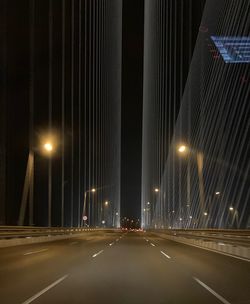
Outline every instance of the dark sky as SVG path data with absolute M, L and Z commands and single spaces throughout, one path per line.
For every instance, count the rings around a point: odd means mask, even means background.
M 123 0 L 123 44 L 122 49 L 123 53 L 122 58 L 122 123 L 121 170 L 121 215 L 136 218 L 140 218 L 141 190 L 141 154 L 142 132 L 142 111 L 143 89 L 143 50 L 144 0 Z

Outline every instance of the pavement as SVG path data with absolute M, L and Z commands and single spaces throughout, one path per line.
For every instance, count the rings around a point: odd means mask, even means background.
M 93 232 L 93 235 L 46 243 L 5 248 L 0 249 L 0 304 L 36 304 L 91 303 L 146 304 L 215 304 L 219 303 L 244 304 L 250 303 L 250 263 L 246 261 L 179 243 L 165 239 L 153 234 L 142 232 L 126 232 Z

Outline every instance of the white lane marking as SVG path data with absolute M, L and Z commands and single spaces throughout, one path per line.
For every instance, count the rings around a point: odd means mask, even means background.
M 223 303 L 226 304 L 230 304 L 230 302 L 229 302 L 221 296 L 208 286 L 197 278 L 195 277 L 193 277 L 194 280 L 207 290 L 211 293 L 218 299 Z
M 164 252 L 162 251 L 160 251 L 163 255 L 169 259 L 171 259 L 171 257 Z
M 25 253 L 22 255 L 29 255 L 43 252 L 49 250 L 47 249 L 43 249 L 41 250 L 30 252 Z
M 114 245 L 114 241 L 113 243 L 110 243 L 109 246 L 110 246 Z
M 149 244 L 154 247 L 156 246 L 152 243 Z
M 74 242 L 70 243 L 70 245 L 74 245 L 79 243 L 77 242 Z
M 66 275 L 62 277 L 44 289 L 42 290 L 41 291 L 30 298 L 28 299 L 24 302 L 21 304 L 28 304 L 32 302 L 45 293 L 49 290 L 57 285 L 69 276 L 67 275 Z
M 98 252 L 92 256 L 94 258 L 103 252 L 105 250 L 102 250 Z

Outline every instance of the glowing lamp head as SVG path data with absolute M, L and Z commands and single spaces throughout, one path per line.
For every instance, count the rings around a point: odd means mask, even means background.
M 186 152 L 187 151 L 187 147 L 185 145 L 181 145 L 178 149 L 179 152 L 182 153 Z
M 107 201 L 105 201 L 105 206 L 108 206 L 109 204 L 109 202 Z
M 155 192 L 159 192 L 159 189 L 157 188 L 154 189 Z
M 206 212 L 204 212 L 204 216 L 207 216 L 209 214 Z
M 51 143 L 50 142 L 46 142 L 44 145 L 44 149 L 48 152 L 51 152 L 53 149 L 53 147 Z
M 96 192 L 96 189 L 94 188 L 90 190 L 93 192 Z
M 214 193 L 217 195 L 220 195 L 220 192 L 218 191 Z
M 232 211 L 235 209 L 231 206 L 230 208 L 229 206 L 229 210 Z

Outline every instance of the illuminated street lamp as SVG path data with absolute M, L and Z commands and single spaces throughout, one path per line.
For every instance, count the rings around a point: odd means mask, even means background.
M 52 143 L 48 142 L 46 142 L 43 147 L 45 150 L 45 151 L 50 152 L 53 150 L 53 146 Z
M 239 226 L 239 214 L 237 209 L 236 209 L 232 206 L 230 206 L 229 209 L 230 213 L 231 211 L 232 216 L 231 225 L 229 226 L 233 227 L 234 223 L 235 221 L 236 223 L 236 227 L 238 230 Z
M 156 188 L 154 190 L 156 193 L 160 191 L 158 190 L 160 189 Z
M 187 152 L 187 147 L 184 145 L 182 145 L 178 147 L 178 151 L 181 153 L 183 153 Z
M 82 218 L 81 222 L 82 222 L 81 226 L 83 226 L 83 221 L 85 221 L 86 222 L 88 218 L 87 219 L 86 210 L 86 202 L 87 194 L 93 192 L 91 193 L 95 193 L 96 191 L 96 189 L 94 188 L 92 188 L 88 190 L 87 189 L 84 193 L 84 197 L 83 208 Z
M 220 192 L 218 191 L 214 193 L 216 194 L 214 195 L 220 195 Z
M 110 204 L 109 203 L 108 201 L 104 201 L 106 202 L 104 203 L 106 207 Z
M 199 186 L 199 191 L 200 203 L 201 213 L 204 209 L 205 203 L 205 193 L 204 188 L 203 173 L 203 169 L 204 157 L 203 153 L 194 151 L 189 147 L 185 145 L 181 145 L 177 147 L 178 152 L 181 154 L 183 154 L 187 152 L 190 152 L 190 154 L 194 154 L 196 158 L 197 166 L 198 170 Z M 190 164 L 188 160 L 187 182 L 187 199 L 189 205 L 190 203 Z
M 22 226 L 24 222 L 25 213 L 27 204 L 28 196 L 28 192 L 30 192 L 30 203 L 29 210 L 30 208 L 29 217 L 29 224 L 32 225 L 33 223 L 33 208 L 34 174 L 34 149 L 35 148 L 31 147 L 29 153 L 27 164 L 25 180 L 24 185 L 20 210 L 18 224 Z M 51 135 L 47 135 L 42 137 L 40 151 L 50 157 L 55 149 L 56 143 L 56 137 Z M 49 158 L 48 177 L 48 227 L 52 226 L 51 225 L 51 208 L 52 194 L 51 196 L 52 190 L 52 169 L 51 158 Z
M 204 212 L 204 216 L 207 216 L 209 214 L 206 212 Z

